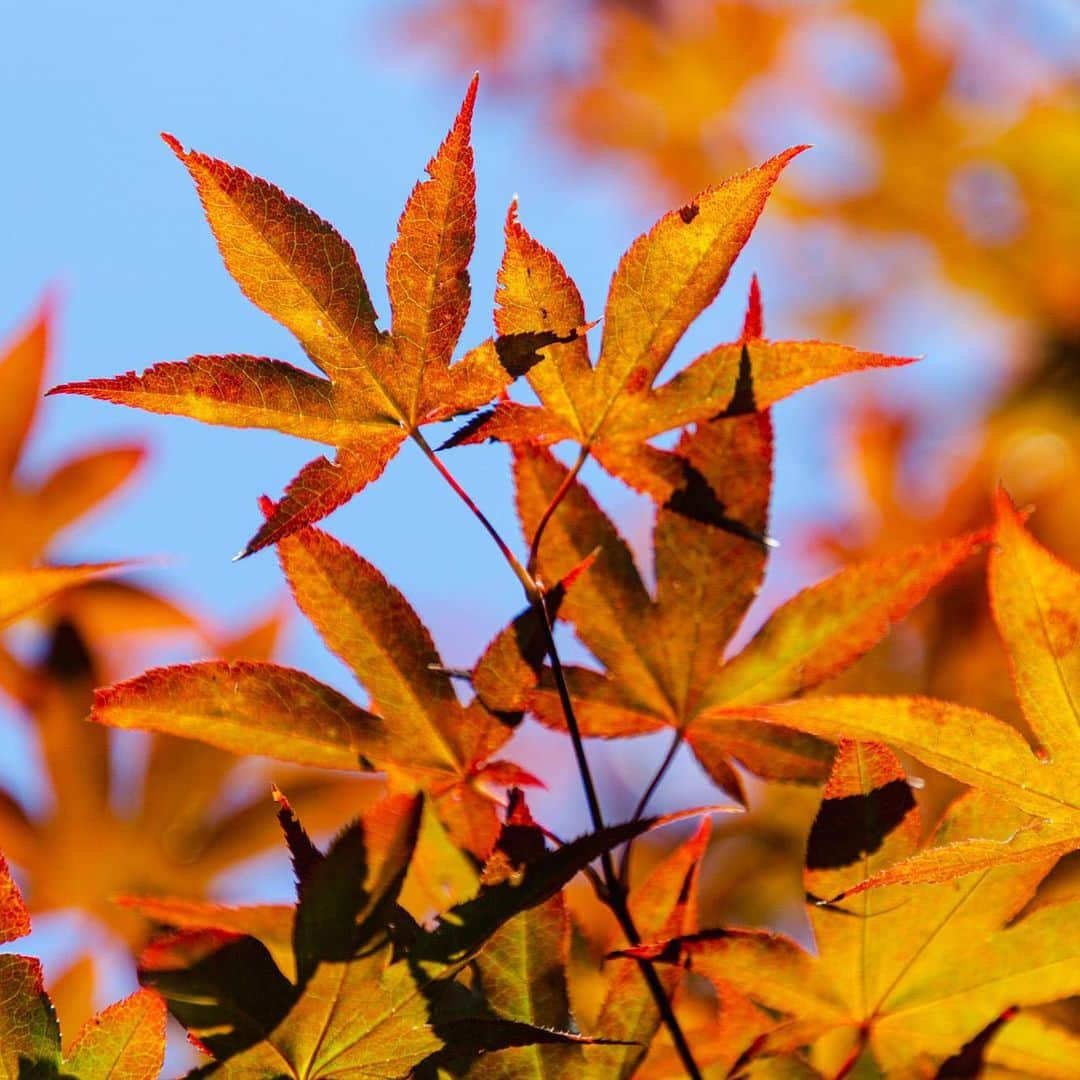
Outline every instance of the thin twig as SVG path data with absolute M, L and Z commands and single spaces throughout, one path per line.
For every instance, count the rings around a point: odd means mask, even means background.
M 598 832 L 604 828 L 604 821 L 585 753 L 583 742 L 554 638 L 547 609 L 542 593 L 536 602 L 543 619 L 552 671 L 574 750 L 594 827 Z M 688 1076 L 693 1080 L 700 1080 L 701 1074 L 677 1017 L 653 964 L 649 960 L 638 958 L 638 965 Z M 605 851 L 601 857 L 601 868 L 608 895 L 607 902 L 631 944 L 639 945 L 642 941 L 628 906 L 626 890 L 617 873 L 610 851 Z
M 594 829 L 599 832 L 606 828 L 596 789 L 588 762 L 582 738 L 560 658 L 553 634 L 553 628 L 544 597 L 541 592 L 534 603 L 544 631 L 546 649 L 551 662 L 553 676 L 571 740 L 582 781 L 590 816 Z M 610 853 L 605 853 L 604 861 L 611 863 Z
M 531 542 L 527 565 L 527 569 L 531 575 L 535 576 L 540 544 L 545 530 L 550 520 L 572 486 L 579 472 L 589 457 L 589 449 L 588 445 L 582 445 L 577 458 L 564 478 L 541 517 L 538 523 Z
M 413 430 L 412 437 L 425 455 L 453 490 L 471 511 L 495 543 L 503 557 L 515 574 L 522 585 L 530 601 L 534 601 L 538 593 L 536 584 L 528 570 L 524 567 L 500 535 L 498 531 L 444 464 L 428 443 L 419 430 Z
M 643 816 L 650 800 L 655 793 L 683 742 L 684 734 L 682 730 L 678 728 L 666 754 L 638 802 L 633 813 L 631 820 L 636 822 Z M 621 883 L 626 884 L 632 844 L 632 839 L 624 846 L 619 865 L 618 876 Z

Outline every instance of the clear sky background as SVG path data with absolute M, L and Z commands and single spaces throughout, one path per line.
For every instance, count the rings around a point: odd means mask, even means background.
M 333 222 L 356 248 L 379 311 L 389 313 L 381 278 L 401 207 L 457 110 L 465 84 L 424 66 L 393 33 L 389 23 L 399 5 L 361 0 L 157 3 L 0 0 L 0 149 L 0 336 L 16 328 L 51 285 L 61 298 L 53 382 L 109 375 L 200 352 L 265 354 L 308 366 L 298 346 L 284 330 L 246 301 L 225 271 L 185 171 L 157 136 L 160 131 L 268 178 Z M 272 551 L 235 564 L 229 561 L 258 526 L 257 495 L 276 495 L 318 448 L 276 434 L 213 428 L 73 397 L 46 401 L 29 464 L 44 467 L 68 450 L 104 441 L 142 440 L 151 450 L 150 462 L 128 491 L 58 551 L 71 560 L 160 555 L 169 561 L 149 578 L 222 625 L 239 625 L 285 595 Z M 615 169 L 569 159 L 532 116 L 492 100 L 482 81 L 475 123 L 479 212 L 473 307 L 462 348 L 490 335 L 492 298 L 506 204 L 516 191 L 525 225 L 559 254 L 582 288 L 590 315 L 600 315 L 608 280 L 620 253 L 666 206 L 648 204 Z M 466 665 L 521 604 L 517 585 L 482 534 L 420 455 L 407 446 L 382 479 L 327 521 L 327 527 L 376 563 L 422 612 L 449 662 Z M 896 399 L 923 395 L 938 408 L 987 384 L 993 341 L 928 292 L 924 308 L 858 345 L 931 357 L 923 369 L 870 375 Z M 834 467 L 844 439 L 828 424 L 839 389 L 814 389 L 777 409 L 779 460 L 774 534 L 786 542 L 798 521 L 836 511 L 846 491 Z M 684 343 L 682 358 L 738 332 L 750 271 L 762 271 L 768 330 L 776 337 L 801 333 L 788 304 L 800 283 L 775 281 L 767 220 L 741 258 L 723 295 Z M 451 465 L 507 535 L 517 538 L 503 449 L 466 448 L 452 452 Z M 348 674 L 295 615 L 284 660 L 354 693 Z M 25 789 L 28 743 L 19 722 L 5 717 L 0 728 L 0 779 Z M 638 545 L 648 537 L 645 507 L 611 482 L 598 489 Z M 556 781 L 569 762 L 555 737 L 533 735 L 528 766 Z M 285 893 L 288 876 L 260 874 L 228 883 L 232 896 Z M 789 593 L 801 572 L 790 544 L 776 558 L 769 592 Z M 540 813 L 563 829 L 576 813 L 571 801 L 540 798 Z M 672 784 L 681 803 L 709 792 Z M 632 752 L 622 765 L 628 784 L 639 784 Z M 617 771 L 608 791 L 617 806 L 620 796 Z

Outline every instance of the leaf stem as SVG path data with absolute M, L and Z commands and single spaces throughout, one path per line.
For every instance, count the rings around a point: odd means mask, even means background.
M 411 432 L 413 439 L 453 490 L 471 511 L 492 539 L 524 589 L 527 599 L 538 613 L 545 637 L 545 645 L 574 752 L 592 824 L 597 832 L 604 829 L 604 819 L 553 632 L 552 624 L 543 590 L 528 567 L 522 565 L 496 529 L 436 454 L 418 430 Z M 701 1073 L 656 969 L 650 960 L 637 958 L 638 966 L 688 1076 L 693 1080 L 701 1080 Z M 601 867 L 607 903 L 630 943 L 636 945 L 643 943 L 627 904 L 626 890 L 619 878 L 610 851 L 601 856 Z M 545 520 L 551 517 L 588 455 L 584 451 L 545 513 Z M 538 548 L 538 536 L 533 545 Z
M 537 586 L 531 574 L 521 563 L 500 535 L 498 531 L 436 454 L 418 429 L 414 429 L 411 433 L 413 439 L 451 488 L 471 511 L 495 543 L 503 557 L 515 574 L 522 585 L 530 601 L 534 603 L 538 593 Z
M 535 576 L 540 544 L 545 530 L 550 520 L 572 486 L 578 474 L 588 458 L 590 452 L 588 444 L 581 447 L 574 463 L 564 478 L 538 522 L 530 547 L 527 565 L 528 570 L 531 575 Z
M 638 802 L 633 813 L 631 820 L 636 822 L 643 816 L 648 805 L 667 772 L 683 742 L 684 734 L 683 729 L 677 729 L 673 739 L 664 757 Z M 627 878 L 632 843 L 631 839 L 624 847 L 620 862 L 618 874 L 620 882 L 625 885 Z
M 536 603 L 541 614 L 552 671 L 574 750 L 594 827 L 598 832 L 604 828 L 604 821 L 586 756 L 582 739 L 555 641 L 547 608 L 541 591 Z M 693 1080 L 700 1080 L 701 1074 L 666 991 L 654 966 L 649 960 L 638 959 L 638 965 L 687 1074 Z M 642 940 L 628 906 L 626 889 L 617 872 L 610 851 L 605 851 L 601 858 L 601 867 L 607 894 L 607 902 L 631 945 L 641 944 Z

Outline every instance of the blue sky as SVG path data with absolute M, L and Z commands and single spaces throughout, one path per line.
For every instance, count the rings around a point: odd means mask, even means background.
M 401 206 L 455 114 L 466 82 L 423 68 L 386 27 L 395 5 L 333 0 L 302 6 L 277 0 L 253 4 L 190 2 L 176 5 L 6 0 L 0 7 L 3 172 L 0 176 L 0 335 L 19 324 L 51 284 L 63 299 L 52 379 L 57 382 L 115 373 L 197 353 L 243 352 L 307 364 L 290 335 L 247 302 L 224 270 L 185 172 L 157 136 L 162 131 L 270 179 L 335 223 L 356 249 L 380 312 L 388 312 L 380 279 Z M 72 560 L 157 555 L 169 560 L 151 579 L 223 624 L 239 624 L 284 594 L 276 561 L 269 551 L 236 565 L 229 561 L 258 525 L 257 495 L 278 493 L 316 448 L 275 434 L 212 428 L 73 398 L 46 402 L 29 465 L 42 468 L 69 449 L 100 441 L 140 440 L 151 448 L 150 462 L 128 493 L 59 550 Z M 491 300 L 506 205 L 517 192 L 524 224 L 558 253 L 581 285 L 590 313 L 598 315 L 617 255 L 664 208 L 634 194 L 616 166 L 587 166 L 566 156 L 534 120 L 487 95 L 482 81 L 475 123 L 479 202 L 478 247 L 473 267 L 474 301 L 463 347 L 490 334 Z M 407 447 L 379 483 L 329 520 L 328 527 L 381 567 L 423 613 L 450 663 L 466 663 L 520 605 L 518 587 L 478 529 L 421 457 Z M 779 476 L 774 530 L 783 542 L 795 519 L 837 508 L 844 486 L 831 472 L 843 437 L 826 423 L 841 391 L 823 387 L 778 408 Z M 863 346 L 932 356 L 925 373 L 893 372 L 871 375 L 897 397 L 962 386 L 982 364 L 987 340 L 958 326 L 955 316 L 900 321 Z M 775 337 L 802 330 L 769 296 L 793 296 L 799 282 L 771 289 L 768 220 L 740 260 L 721 299 L 689 336 L 683 356 L 736 334 L 751 269 L 762 270 L 768 325 Z M 507 535 L 517 539 L 503 450 L 461 449 L 447 460 Z M 291 627 L 287 661 L 349 691 L 351 679 L 296 616 Z M 643 506 L 613 483 L 603 482 L 599 492 L 638 542 L 648 537 Z M 536 736 L 530 755 L 551 751 L 546 771 L 555 779 L 567 765 L 553 737 Z M 11 739 L 0 776 L 18 781 L 26 740 Z M 796 563 L 782 548 L 771 581 L 789 592 Z M 564 827 L 572 812 L 548 799 L 552 823 Z M 631 754 L 620 767 L 633 785 L 638 758 Z

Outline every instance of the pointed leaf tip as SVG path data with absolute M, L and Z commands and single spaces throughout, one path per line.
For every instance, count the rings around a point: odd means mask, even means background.
M 470 131 L 472 119 L 479 85 L 479 72 L 472 76 L 460 109 L 454 125 L 455 128 L 463 128 L 467 135 Z
M 161 132 L 160 136 L 166 144 L 178 157 L 183 158 L 185 154 L 182 143 L 172 134 L 165 132 Z
M 763 314 L 761 296 L 758 275 L 754 273 L 750 282 L 748 301 L 741 338 L 743 342 L 762 338 L 764 334 Z

